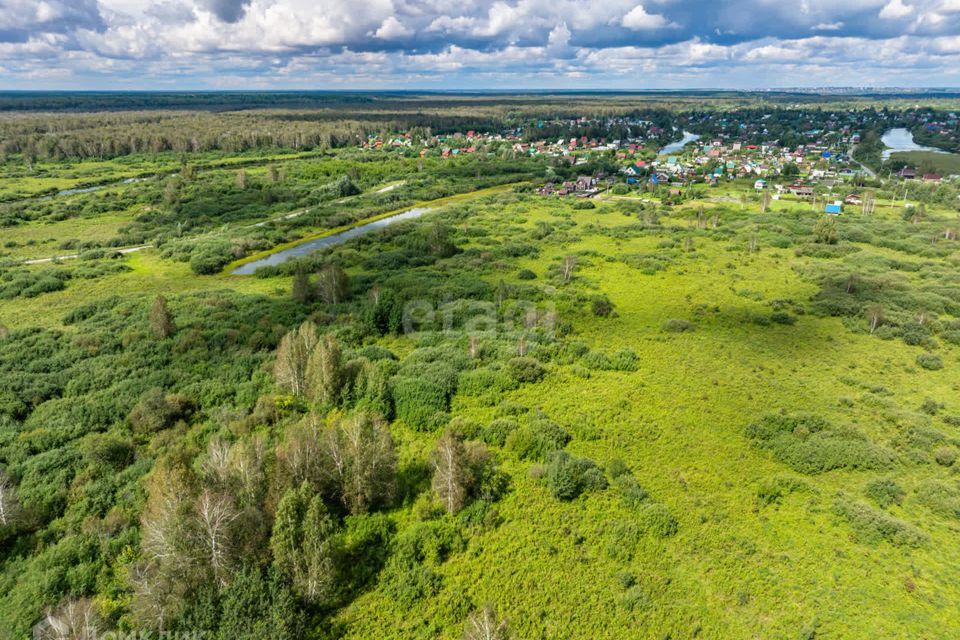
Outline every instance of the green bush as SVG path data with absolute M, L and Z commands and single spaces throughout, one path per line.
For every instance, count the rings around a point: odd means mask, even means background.
M 587 491 L 604 489 L 608 486 L 605 476 L 593 461 L 587 458 L 574 457 L 563 451 L 555 451 L 548 455 L 545 481 L 552 495 L 559 500 L 570 501 Z
M 943 369 L 943 363 L 942 359 L 939 355 L 928 353 L 924 353 L 917 356 L 916 361 L 918 365 L 924 369 L 933 371 Z
M 886 541 L 898 546 L 919 546 L 927 540 L 927 536 L 911 524 L 893 517 L 882 511 L 878 511 L 861 502 L 855 502 L 844 496 L 840 496 L 836 499 L 833 510 L 851 526 L 857 539 L 862 542 L 870 544 Z
M 425 429 L 429 427 L 433 418 L 436 414 L 446 412 L 449 408 L 449 397 L 447 389 L 442 386 L 435 381 L 422 378 L 402 377 L 395 377 L 392 381 L 391 390 L 395 405 L 396 416 L 405 423 L 415 429 Z
M 637 508 L 649 499 L 649 493 L 639 483 L 633 475 L 626 474 L 615 477 L 612 484 L 626 505 L 632 508 Z
M 517 387 L 515 380 L 505 372 L 488 368 L 478 368 L 460 373 L 458 380 L 458 393 L 466 396 L 477 397 L 493 392 L 498 393 Z
M 517 278 L 521 280 L 533 280 L 537 278 L 536 273 L 529 269 L 521 269 L 517 274 Z
M 925 506 L 935 513 L 946 518 L 960 519 L 960 487 L 956 482 L 950 483 L 938 480 L 926 480 L 919 485 L 916 490 L 916 501 Z
M 777 311 L 770 314 L 770 319 L 772 322 L 784 325 L 791 325 L 795 324 L 797 320 L 796 316 L 783 311 Z
M 583 364 L 588 368 L 594 370 L 607 371 L 613 369 L 613 364 L 609 357 L 605 353 L 598 351 L 590 351 L 582 357 Z
M 662 330 L 671 333 L 680 333 L 694 331 L 696 327 L 692 322 L 684 319 L 667 319 L 662 325 Z
M 639 522 L 644 531 L 658 538 L 665 538 L 670 537 L 676 534 L 678 530 L 678 521 L 664 504 L 657 503 L 648 503 L 643 505 L 639 512 Z
M 519 383 L 535 383 L 541 380 L 546 374 L 546 369 L 539 361 L 534 358 L 528 357 L 514 357 L 508 363 L 508 369 L 512 377 Z
M 905 492 L 896 482 L 891 479 L 882 479 L 871 480 L 865 487 L 865 495 L 882 508 L 886 508 L 894 504 L 900 504 L 905 496 Z
M 603 295 L 597 295 L 592 297 L 591 302 L 591 309 L 594 315 L 598 317 L 608 317 L 614 312 L 614 306 L 607 296 Z
M 519 424 L 514 420 L 502 418 L 493 421 L 484 429 L 481 435 L 483 441 L 494 446 L 503 447 L 511 434 L 519 428 Z
M 549 453 L 563 448 L 570 441 L 570 436 L 563 428 L 548 420 L 537 420 L 531 424 L 512 431 L 506 439 L 505 447 L 519 458 L 525 460 L 544 460 Z
M 937 449 L 934 453 L 934 459 L 936 463 L 942 466 L 949 467 L 953 466 L 957 458 L 957 451 L 954 447 L 945 446 Z
M 621 349 L 614 354 L 611 360 L 611 365 L 614 370 L 619 371 L 636 371 L 639 367 L 639 358 L 635 352 L 629 349 Z
M 757 498 L 760 506 L 767 506 L 778 503 L 786 496 L 805 487 L 802 481 L 796 478 L 785 475 L 777 475 L 772 477 L 763 479 L 760 483 L 757 490 Z
M 849 427 L 836 427 L 820 417 L 803 414 L 776 414 L 764 416 L 759 422 L 747 426 L 746 433 L 756 446 L 770 450 L 776 459 L 789 465 L 797 471 L 809 474 L 815 474 L 837 469 L 878 469 L 890 467 L 895 459 L 890 451 L 872 442 L 864 435 Z

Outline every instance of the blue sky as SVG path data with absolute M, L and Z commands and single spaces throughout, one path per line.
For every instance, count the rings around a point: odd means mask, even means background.
M 574 89 L 739 88 L 842 86 L 960 86 L 960 0 L 713 0 L 605 0 L 601 2 L 561 0 L 203 0 L 0 0 L 0 89 Z

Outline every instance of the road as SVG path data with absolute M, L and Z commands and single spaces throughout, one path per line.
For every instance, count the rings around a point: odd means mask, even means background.
M 851 145 L 849 152 L 849 156 L 853 162 L 856 162 L 863 170 L 867 174 L 870 179 L 876 179 L 876 173 L 871 169 L 865 165 L 854 158 L 854 152 L 856 148 L 856 145 Z
M 19 264 L 28 265 L 32 265 L 48 263 L 58 261 L 76 259 L 80 257 L 80 254 L 71 254 L 69 255 L 57 256 L 49 258 L 33 259 L 23 261 Z M 145 245 L 116 249 L 104 248 L 106 252 L 114 252 L 122 254 L 127 254 L 136 252 L 153 247 L 149 244 Z

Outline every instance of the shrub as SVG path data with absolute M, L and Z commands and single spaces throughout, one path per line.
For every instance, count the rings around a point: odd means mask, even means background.
M 905 496 L 905 491 L 894 481 L 890 479 L 877 479 L 869 482 L 865 488 L 865 495 L 882 508 L 886 508 L 893 504 L 900 504 Z
M 862 434 L 849 427 L 840 428 L 832 425 L 821 417 L 804 414 L 784 415 L 784 413 L 764 416 L 759 422 L 748 425 L 746 435 L 753 440 L 755 445 L 770 450 L 776 459 L 803 473 L 814 474 L 836 469 L 878 469 L 890 466 L 893 461 L 893 455 L 889 450 L 875 444 Z
M 947 467 L 953 466 L 956 461 L 957 455 L 957 451 L 952 447 L 939 447 L 934 453 L 934 459 L 937 464 Z
M 587 368 L 594 370 L 601 370 L 601 371 L 613 369 L 613 364 L 608 356 L 602 352 L 596 351 L 591 351 L 581 358 L 583 363 Z
M 426 522 L 420 522 L 410 526 L 394 540 L 393 550 L 381 575 L 384 592 L 404 607 L 410 607 L 420 600 L 438 593 L 441 586 L 442 578 L 434 569 L 451 554 L 460 551 L 464 548 L 464 540 L 458 528 L 451 520 L 437 520 Z
M 788 313 L 783 311 L 776 311 L 770 315 L 770 319 L 772 322 L 784 325 L 792 325 L 796 323 L 797 319 L 794 315 Z
M 926 480 L 916 488 L 916 498 L 919 503 L 925 506 L 935 513 L 943 517 L 960 519 L 960 488 L 956 485 L 937 480 Z
M 632 508 L 637 508 L 649 499 L 649 494 L 639 483 L 636 478 L 628 474 L 615 477 L 612 484 L 620 495 L 626 505 Z
M 640 512 L 640 524 L 644 531 L 659 538 L 663 538 L 670 537 L 676 534 L 678 530 L 678 522 L 666 506 L 659 503 L 650 503 L 643 506 Z
M 531 424 L 512 431 L 507 438 L 505 444 L 506 448 L 514 453 L 519 459 L 543 460 L 552 452 L 563 448 L 570 441 L 570 435 L 560 426 L 548 420 L 537 420 Z
M 596 295 L 591 300 L 591 308 L 594 315 L 598 317 L 608 317 L 613 313 L 614 307 L 613 303 L 604 295 Z
M 692 322 L 682 319 L 667 319 L 662 325 L 662 330 L 671 333 L 678 333 L 694 331 L 696 327 Z
M 190 266 L 193 272 L 198 275 L 210 275 L 218 273 L 230 262 L 232 258 L 231 254 L 224 251 L 213 248 L 207 248 L 197 251 L 190 257 Z
M 611 365 L 614 370 L 621 371 L 636 371 L 639 366 L 639 358 L 636 353 L 629 349 L 621 349 L 616 352 L 611 360 Z
M 468 396 L 476 397 L 492 392 L 502 392 L 516 387 L 515 381 L 504 372 L 487 368 L 480 368 L 463 372 L 459 376 L 458 393 Z
M 630 474 L 631 472 L 627 464 L 620 458 L 614 458 L 609 460 L 606 466 L 608 476 L 613 480 L 622 476 Z
M 572 500 L 587 491 L 604 489 L 608 486 L 606 479 L 602 472 L 593 461 L 587 458 L 579 458 L 562 451 L 555 451 L 548 456 L 545 478 L 548 487 L 555 498 L 567 501 Z
M 423 429 L 429 426 L 434 414 L 446 412 L 449 407 L 449 398 L 447 390 L 435 381 L 423 378 L 403 377 L 395 377 L 392 382 L 392 394 L 395 404 L 395 409 L 397 417 L 414 429 Z
M 510 435 L 519 428 L 519 424 L 515 420 L 507 419 L 497 419 L 490 423 L 482 432 L 482 440 L 488 444 L 495 446 L 503 447 Z
M 844 496 L 839 496 L 835 502 L 833 510 L 851 526 L 857 539 L 862 542 L 870 544 L 875 544 L 881 541 L 886 541 L 898 546 L 918 546 L 927 540 L 927 536 L 911 524 L 874 509 L 865 504 L 852 501 Z
M 582 199 L 574 202 L 572 206 L 573 210 L 588 210 L 595 209 L 596 205 L 592 201 L 584 199 Z
M 939 370 L 943 369 L 943 363 L 942 359 L 939 355 L 928 353 L 924 353 L 917 356 L 916 361 L 919 366 L 927 370 Z
M 761 480 L 757 490 L 757 498 L 760 506 L 768 506 L 780 502 L 784 496 L 806 487 L 801 480 L 785 475 L 779 475 Z
M 528 357 L 515 357 L 508 362 L 508 369 L 513 378 L 520 383 L 534 383 L 540 381 L 546 373 L 546 370 L 540 362 L 534 358 Z
M 172 426 L 176 421 L 187 417 L 193 411 L 193 402 L 181 395 L 165 395 L 161 389 L 155 388 L 144 394 L 138 403 L 131 411 L 128 418 L 134 429 L 139 432 L 152 433 Z
M 521 280 L 533 280 L 537 278 L 536 273 L 529 269 L 521 269 L 517 274 L 517 278 Z

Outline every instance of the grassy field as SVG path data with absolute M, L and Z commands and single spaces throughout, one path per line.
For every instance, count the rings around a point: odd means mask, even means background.
M 863 543 L 834 510 L 839 493 L 859 497 L 875 473 L 836 471 L 813 477 L 796 474 L 750 446 L 743 428 L 763 414 L 782 410 L 810 412 L 859 427 L 877 441 L 895 440 L 908 423 L 929 421 L 915 411 L 927 397 L 943 399 L 954 412 L 960 361 L 956 347 L 945 352 L 946 368 L 935 373 L 917 370 L 915 348 L 848 332 L 837 319 L 804 316 L 793 326 L 758 327 L 749 320 L 776 297 L 806 302 L 816 290 L 790 270 L 797 259 L 787 251 L 763 250 L 756 256 L 732 256 L 724 243 L 703 243 L 676 267 L 649 277 L 607 258 L 626 252 L 655 250 L 660 237 L 617 242 L 584 233 L 579 240 L 518 264 L 542 274 L 544 265 L 572 251 L 596 256 L 580 275 L 615 302 L 618 318 L 576 317 L 577 335 L 593 348 L 611 353 L 626 346 L 640 356 L 637 372 L 594 372 L 585 380 L 564 367 L 552 369 L 546 381 L 506 396 L 503 400 L 545 412 L 574 432 L 587 432 L 569 448 L 600 461 L 626 459 L 640 481 L 680 519 L 679 534 L 670 540 L 640 539 L 627 559 L 611 557 L 610 547 L 618 543 L 618 525 L 632 516 L 615 495 L 597 494 L 571 504 L 557 504 L 520 464 L 509 466 L 517 487 L 501 505 L 505 524 L 443 567 L 451 589 L 467 591 L 474 601 L 493 601 L 525 638 L 734 638 L 757 637 L 906 638 L 927 637 L 939 619 L 944 637 L 960 633 L 956 616 L 939 617 L 959 596 L 953 569 L 960 560 L 955 521 L 934 516 L 914 498 L 913 489 L 933 476 L 952 482 L 950 472 L 926 465 L 889 472 L 912 496 L 889 512 L 921 525 L 931 539 L 919 549 Z M 442 595 L 415 613 L 399 609 L 375 592 L 359 599 L 342 615 L 352 637 L 429 637 Z M 759 503 L 758 488 L 785 476 L 796 478 L 802 488 L 769 507 Z M 576 214 L 577 226 L 611 227 L 624 223 L 621 214 L 602 209 Z M 550 206 L 535 202 L 513 217 L 523 228 L 555 219 Z M 488 423 L 497 412 L 465 401 L 455 405 L 453 413 Z M 670 318 L 697 318 L 697 331 L 666 335 L 660 327 Z M 626 572 L 636 577 L 645 597 L 631 605 L 618 576 Z M 735 293 L 745 287 L 759 295 L 749 300 Z M 698 317 L 699 306 L 716 309 Z
M 919 167 L 925 169 L 929 168 L 943 176 L 954 175 L 960 174 L 960 155 L 956 154 L 921 151 L 915 151 L 913 152 L 903 152 L 891 154 L 892 160 L 905 162 L 908 166 Z
M 860 289 L 896 270 L 896 305 L 908 309 L 902 298 L 929 285 L 953 296 L 949 280 L 960 272 L 960 244 L 931 241 L 954 216 L 933 206 L 924 225 L 907 225 L 898 203 L 884 201 L 870 220 L 850 212 L 838 221 L 839 242 L 826 248 L 813 242 L 817 215 L 807 203 L 784 198 L 761 215 L 749 184 L 737 184 L 674 208 L 620 199 L 599 200 L 594 209 L 575 209 L 570 200 L 544 199 L 502 187 L 436 202 L 437 211 L 374 240 L 337 249 L 355 283 L 401 275 L 405 268 L 370 267 L 370 260 L 390 253 L 403 238 L 444 222 L 462 253 L 426 267 L 409 267 L 411 275 L 433 268 L 440 278 L 457 278 L 468 263 L 489 286 L 531 287 L 541 304 L 555 304 L 570 333 L 558 343 L 582 342 L 586 353 L 634 352 L 635 371 L 589 366 L 587 356 L 544 358 L 544 379 L 488 396 L 453 395 L 449 416 L 485 425 L 505 415 L 543 413 L 573 436 L 567 450 L 605 467 L 616 458 L 624 460 L 640 484 L 676 518 L 676 535 L 637 534 L 637 512 L 612 487 L 560 502 L 539 479 L 537 464 L 495 447 L 503 469 L 510 475 L 510 491 L 496 503 L 497 525 L 471 531 L 464 549 L 437 566 L 443 585 L 411 606 L 398 604 L 383 583 L 375 581 L 323 620 L 318 638 L 458 638 L 469 607 L 492 602 L 518 638 L 943 638 L 960 636 L 960 551 L 956 467 L 935 456 L 960 446 L 960 348 L 945 338 L 912 345 L 898 334 L 872 335 L 863 313 L 817 312 L 826 277 L 857 272 Z M 83 333 L 63 320 L 79 307 L 117 295 L 144 305 L 161 294 L 182 305 L 193 295 L 224 291 L 279 303 L 289 298 L 291 277 L 197 276 L 187 263 L 170 261 L 151 250 L 123 257 L 129 271 L 71 283 L 62 291 L 0 301 L 0 319 L 11 330 L 37 327 Z M 753 442 L 746 429 L 766 415 L 812 414 L 860 434 L 854 440 L 884 448 L 892 458 L 873 467 L 851 463 L 840 450 L 836 468 L 813 471 Z M 104 239 L 114 234 L 131 213 L 113 212 L 87 219 L 15 227 L 13 257 L 43 257 L 65 238 Z M 397 421 L 391 425 L 402 462 L 426 460 L 440 435 Z M 400 359 L 432 345 L 463 347 L 463 333 L 378 337 Z M 880 507 L 867 497 L 869 484 L 890 479 L 903 490 L 902 500 Z M 410 502 L 386 511 L 401 531 L 425 519 Z M 333 327 L 353 321 L 354 308 L 330 313 L 320 304 L 312 313 Z M 197 424 L 187 439 L 200 441 L 219 428 L 213 418 Z M 590 312 L 591 296 L 607 297 L 616 312 L 605 316 Z M 575 275 L 568 283 L 556 275 L 566 257 L 577 256 Z M 923 354 L 939 356 L 941 368 L 920 366 Z M 944 327 L 958 318 L 941 311 L 935 321 Z M 909 325 L 889 308 L 888 325 Z M 264 379 L 262 366 L 241 382 Z M 696 222 L 700 209 L 717 224 Z M 100 595 L 114 603 L 130 596 Z M 897 532 L 913 532 L 908 544 Z

